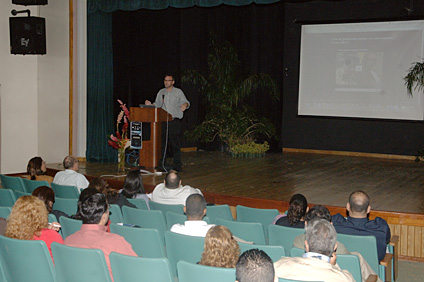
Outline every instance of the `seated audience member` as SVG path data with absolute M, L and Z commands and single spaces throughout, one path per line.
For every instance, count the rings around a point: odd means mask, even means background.
M 391 238 L 391 234 L 390 229 L 386 221 L 380 217 L 376 217 L 375 220 L 369 220 L 367 215 L 371 212 L 370 200 L 367 194 L 363 191 L 355 191 L 350 196 L 346 208 L 350 215 L 346 218 L 339 214 L 333 215 L 333 225 L 338 233 L 354 235 L 372 235 L 376 237 L 378 255 L 380 262 L 384 258 L 386 251 L 386 246 Z
M 183 186 L 181 184 L 181 178 L 176 170 L 172 170 L 168 172 L 165 178 L 164 183 L 157 185 L 152 193 L 152 201 L 164 204 L 179 204 L 184 205 L 186 200 L 189 195 L 194 194 L 199 194 L 203 195 L 199 189 L 191 187 L 187 185 Z
M 236 265 L 236 282 L 278 282 L 278 278 L 275 276 L 275 272 L 272 260 L 264 251 L 257 249 L 251 249 L 244 252 L 240 257 Z
M 198 194 L 192 194 L 187 198 L 184 210 L 187 216 L 187 221 L 185 221 L 184 225 L 178 224 L 174 224 L 169 231 L 181 234 L 193 236 L 205 237 L 209 229 L 215 225 L 209 224 L 202 220 L 206 213 L 206 201 L 202 195 Z
M 133 170 L 129 172 L 128 173 L 125 179 L 123 188 L 119 192 L 127 198 L 134 199 L 141 199 L 145 200 L 146 204 L 150 210 L 149 203 L 150 200 L 145 193 L 143 183 L 142 176 L 139 170 Z
M 289 204 L 289 208 L 287 214 L 287 216 L 284 216 L 277 220 L 275 224 L 278 225 L 289 227 L 300 228 L 304 228 L 305 225 L 304 221 L 304 217 L 308 209 L 308 206 L 306 198 L 302 195 L 300 194 L 295 194 L 290 200 Z
M 51 248 L 51 242 L 57 242 L 63 244 L 63 240 L 56 230 L 50 229 L 49 228 L 55 228 L 59 224 L 55 223 L 49 226 L 48 221 L 48 213 L 44 203 L 41 200 L 34 196 L 21 196 L 15 203 L 7 220 L 7 224 L 5 234 L 6 237 L 23 240 L 41 240 L 45 242 L 51 255 L 52 255 Z
M 48 181 L 50 184 L 53 180 L 53 177 L 45 174 L 47 170 L 46 165 L 44 161 L 41 157 L 35 157 L 29 160 L 27 167 L 27 172 L 28 174 L 26 178 L 31 180 L 44 181 Z
M 77 203 L 77 211 L 75 215 L 71 216 L 72 219 L 82 220 L 81 211 L 81 203 L 83 202 L 88 198 L 95 194 L 99 193 L 96 188 L 89 187 L 83 190 L 82 190 Z
M 136 206 L 130 203 L 124 195 L 120 194 L 117 190 L 110 188 L 107 182 L 103 179 L 99 177 L 95 177 L 97 178 L 92 179 L 88 187 L 90 188 L 94 188 L 99 192 L 105 195 L 106 195 L 108 203 L 111 204 L 115 204 L 119 206 L 121 209 L 124 205 L 125 206 L 136 208 Z
M 124 238 L 116 234 L 106 232 L 107 227 L 104 225 L 108 222 L 109 216 L 109 210 L 107 200 L 105 195 L 101 193 L 97 193 L 85 199 L 81 204 L 80 209 L 80 213 L 83 223 L 81 228 L 82 229 L 67 237 L 64 242 L 65 245 L 73 247 L 93 249 L 101 249 L 103 252 L 112 278 L 112 273 L 110 264 L 109 255 L 111 252 L 115 252 L 126 255 L 133 256 L 137 256 L 132 247 Z
M 326 220 L 321 219 L 317 219 L 307 223 L 306 229 L 306 237 L 305 244 L 307 252 L 301 257 L 283 257 L 274 264 L 276 273 L 279 278 L 283 278 L 295 280 L 314 281 L 339 282 L 347 281 L 348 282 L 354 282 L 353 276 L 348 271 L 340 269 L 336 262 L 336 256 L 335 251 L 337 247 L 336 238 L 337 240 L 337 234 L 331 223 Z
M 210 228 L 205 237 L 204 250 L 199 264 L 214 267 L 231 268 L 235 267 L 240 254 L 240 250 L 237 241 L 233 238 L 232 234 L 228 228 L 224 226 L 218 225 Z
M 54 178 L 53 182 L 56 184 L 63 185 L 76 186 L 79 190 L 84 189 L 88 187 L 89 183 L 85 176 L 79 172 L 78 174 L 79 168 L 79 162 L 77 158 L 73 156 L 66 156 L 63 162 L 64 169 L 66 170 L 57 172 Z
M 376 275 L 376 274 L 365 260 L 360 253 L 354 252 L 351 253 L 343 244 L 337 241 L 337 247 L 336 254 L 353 254 L 358 256 L 360 262 L 361 270 L 362 277 L 363 281 L 366 281 L 370 274 Z M 318 205 L 313 206 L 308 212 L 305 217 L 305 227 L 310 222 L 316 219 L 322 219 L 326 220 L 331 223 L 332 219 L 331 215 L 328 209 L 324 206 Z M 301 234 L 294 239 L 293 246 L 297 248 L 305 249 L 305 234 Z M 378 277 L 377 279 L 378 282 L 382 282 Z
M 53 210 L 53 205 L 55 201 L 55 194 L 52 188 L 51 188 L 47 186 L 40 186 L 33 191 L 32 195 L 38 198 L 43 201 L 46 207 L 49 214 L 51 214 L 55 215 L 57 220 L 62 216 L 68 217 L 70 216 L 61 211 L 57 210 Z

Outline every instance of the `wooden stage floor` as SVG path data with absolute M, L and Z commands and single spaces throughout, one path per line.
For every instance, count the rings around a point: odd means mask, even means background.
M 376 210 L 415 213 L 424 213 L 424 163 L 407 160 L 394 160 L 360 157 L 298 153 L 270 153 L 265 158 L 253 159 L 233 158 L 225 153 L 201 151 L 182 153 L 183 166 L 184 170 L 181 174 L 183 183 L 200 189 L 203 191 L 225 195 L 288 201 L 293 194 L 300 193 L 306 196 L 309 203 L 344 207 L 351 192 L 360 189 L 368 193 L 371 199 L 372 209 Z M 118 175 L 116 171 L 117 164 L 80 163 L 80 172 L 90 176 L 111 175 Z M 143 176 L 145 186 L 150 186 L 163 182 L 164 176 Z M 54 169 L 61 169 L 58 164 L 51 164 L 47 167 Z M 117 180 L 124 180 L 122 174 Z

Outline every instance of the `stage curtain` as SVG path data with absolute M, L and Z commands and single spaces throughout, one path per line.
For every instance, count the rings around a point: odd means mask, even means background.
M 110 13 L 105 13 L 101 11 L 97 11 L 89 16 L 87 20 L 87 98 L 87 146 L 86 157 L 88 162 L 116 162 L 117 158 L 117 151 L 107 144 L 107 136 L 115 131 L 114 125 L 115 119 L 113 112 L 113 75 L 112 38 L 111 34 L 112 28 L 112 19 Z

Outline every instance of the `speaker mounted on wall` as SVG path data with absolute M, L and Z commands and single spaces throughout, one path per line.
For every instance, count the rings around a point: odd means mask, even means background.
M 12 4 L 19 5 L 26 5 L 24 6 L 31 5 L 46 5 L 48 4 L 48 0 L 12 0 Z
M 45 22 L 45 18 L 37 17 L 9 17 L 10 37 L 10 42 L 11 54 L 46 54 L 46 37 Z

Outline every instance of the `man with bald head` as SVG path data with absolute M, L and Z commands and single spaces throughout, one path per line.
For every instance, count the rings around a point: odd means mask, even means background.
M 338 233 L 353 235 L 372 235 L 376 237 L 377 243 L 377 249 L 380 262 L 384 258 L 386 251 L 386 244 L 390 241 L 391 235 L 390 229 L 387 223 L 384 219 L 377 217 L 373 220 L 368 220 L 368 215 L 371 210 L 370 200 L 368 195 L 363 191 L 359 190 L 352 193 L 349 198 L 349 202 L 347 203 L 346 208 L 350 215 L 346 218 L 339 214 L 333 215 L 333 225 Z

